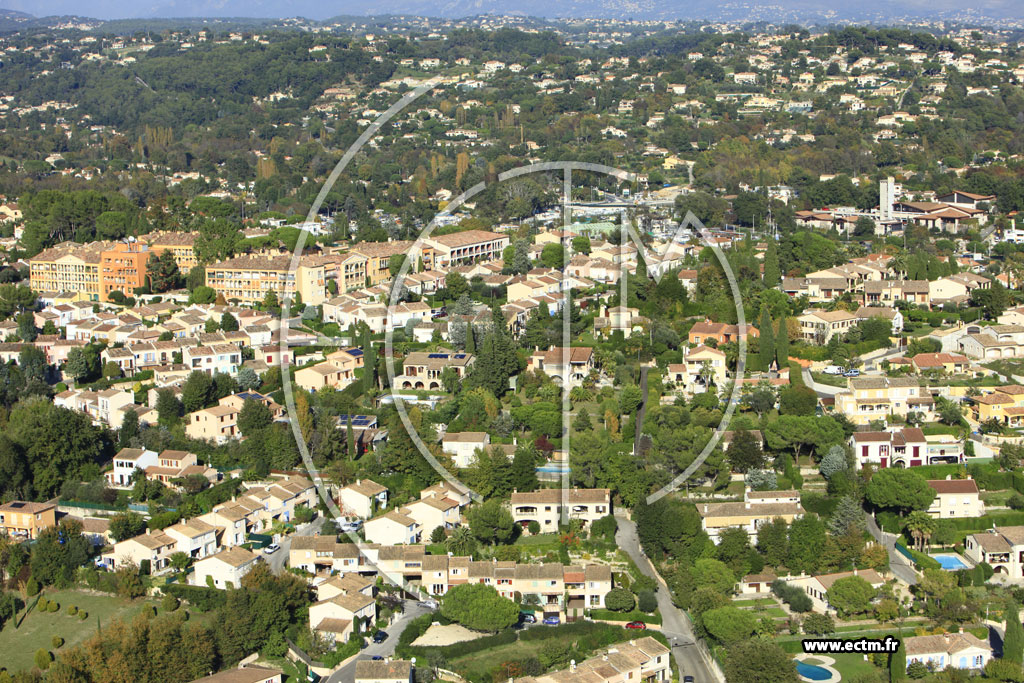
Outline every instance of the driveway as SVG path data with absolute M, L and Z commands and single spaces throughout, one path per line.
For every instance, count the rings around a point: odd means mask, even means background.
M 290 550 L 291 540 L 294 536 L 310 536 L 318 534 L 326 519 L 326 516 L 319 516 L 310 523 L 298 527 L 295 533 L 285 537 L 278 543 L 281 549 L 271 555 L 264 554 L 260 551 L 261 556 L 271 569 L 274 574 L 280 574 L 284 569 L 287 564 Z
M 684 612 L 673 605 L 668 589 L 663 580 L 641 550 L 634 522 L 617 517 L 618 527 L 616 538 L 617 545 L 629 555 L 644 574 L 655 579 L 658 585 L 656 594 L 659 610 L 663 620 L 662 633 L 667 637 L 672 648 L 672 653 L 680 672 L 680 677 L 687 675 L 693 676 L 696 683 L 723 683 L 699 649 L 694 637 L 690 620 Z
M 383 643 L 377 644 L 370 641 L 367 647 L 360 652 L 358 656 L 326 678 L 327 683 L 352 683 L 355 679 L 355 672 L 356 662 L 363 659 L 370 659 L 374 656 L 389 657 L 393 655 L 400 636 L 411 620 L 432 610 L 419 606 L 417 601 L 407 600 L 403 602 L 405 611 L 399 619 L 386 630 L 389 636 Z

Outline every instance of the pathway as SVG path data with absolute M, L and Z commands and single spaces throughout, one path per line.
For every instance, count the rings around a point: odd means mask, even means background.
M 890 570 L 895 576 L 909 585 L 915 585 L 917 581 L 917 574 L 911 562 L 895 549 L 895 544 L 897 536 L 883 531 L 878 526 L 873 516 L 865 512 L 866 527 L 874 538 L 886 548 L 889 558 Z

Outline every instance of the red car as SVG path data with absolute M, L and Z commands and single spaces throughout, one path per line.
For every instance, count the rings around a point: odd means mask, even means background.
M 645 622 L 641 621 L 631 621 L 626 624 L 625 628 L 629 629 L 646 630 L 646 626 Z

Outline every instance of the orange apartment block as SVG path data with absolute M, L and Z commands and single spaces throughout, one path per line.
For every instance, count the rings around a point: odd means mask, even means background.
M 107 301 L 113 291 L 119 291 L 128 296 L 132 296 L 136 288 L 143 287 L 146 281 L 148 259 L 152 253 L 147 245 L 136 242 L 117 243 L 111 248 L 101 252 L 101 266 L 100 279 L 102 300 Z
M 188 274 L 192 267 L 198 265 L 198 260 L 196 256 L 194 247 L 198 232 L 174 232 L 163 231 L 153 233 L 146 238 L 151 251 L 160 257 L 166 250 L 172 253 L 179 270 L 184 275 Z
M 27 539 L 36 539 L 41 531 L 56 524 L 56 506 L 49 503 L 40 503 L 20 501 L 13 501 L 0 505 L 0 531 L 9 536 L 19 537 Z

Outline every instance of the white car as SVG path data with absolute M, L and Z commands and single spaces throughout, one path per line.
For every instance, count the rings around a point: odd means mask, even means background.
M 275 543 L 265 547 L 263 550 L 264 554 L 270 555 L 275 553 L 280 550 L 280 545 Z
M 362 520 L 345 521 L 340 527 L 340 531 L 345 533 L 358 531 L 362 526 Z

